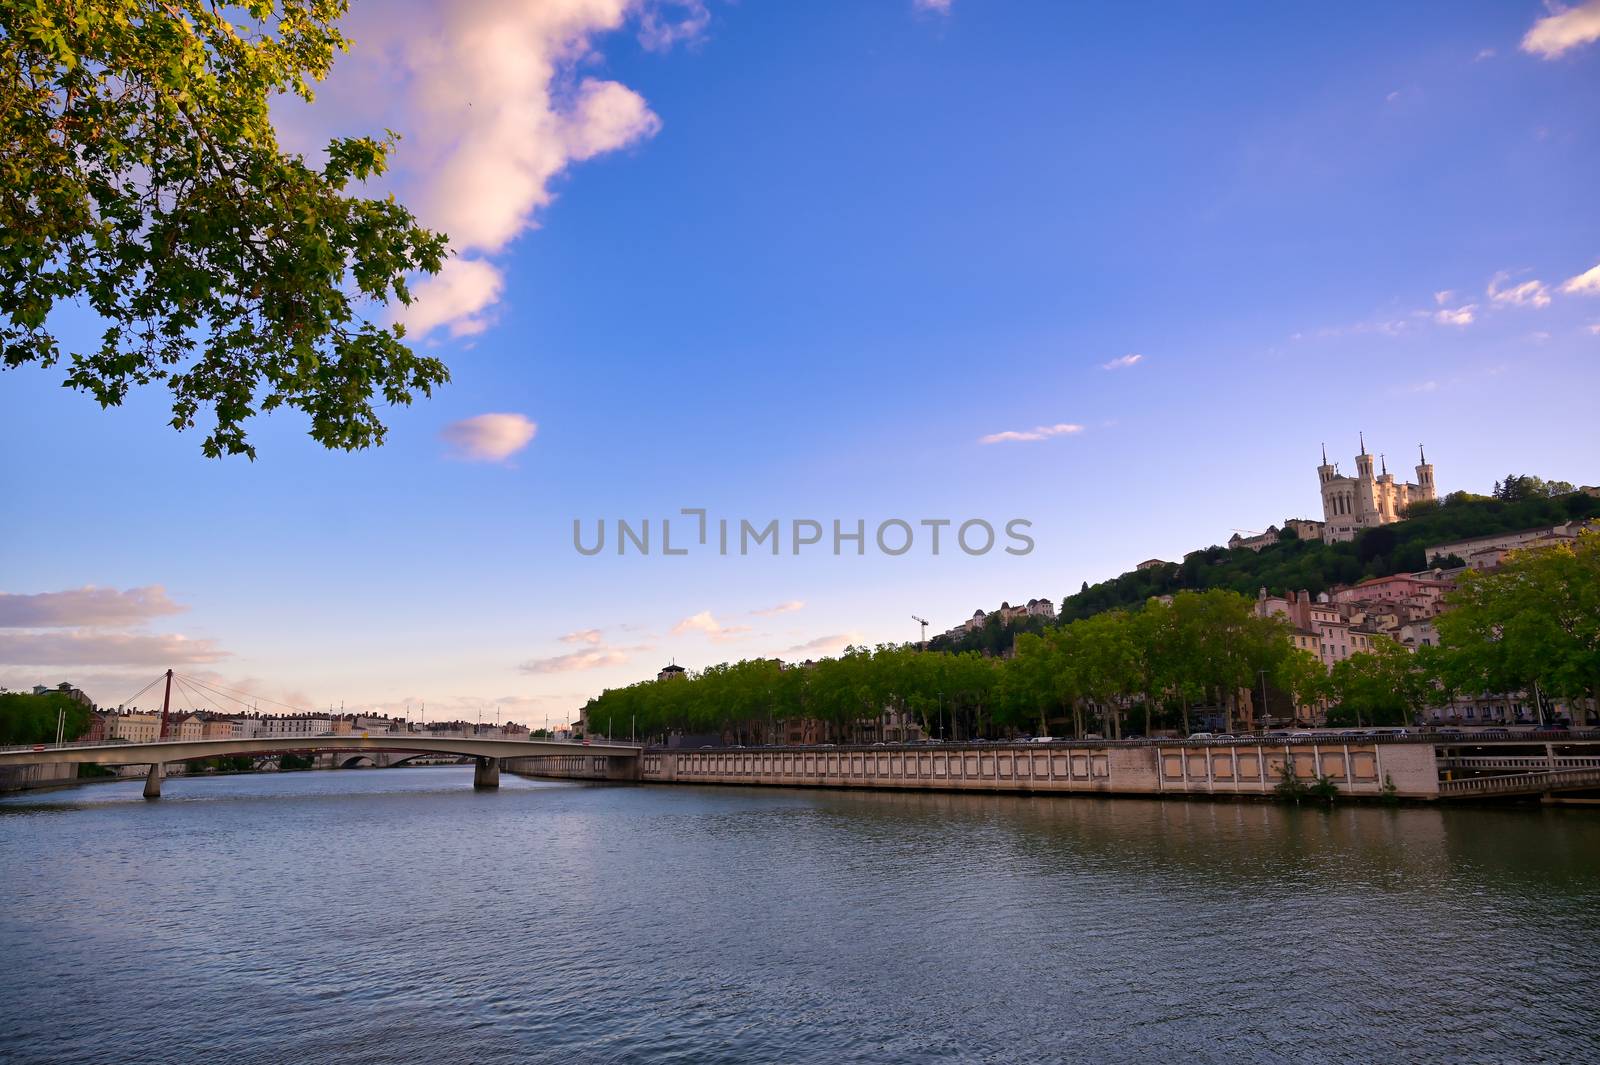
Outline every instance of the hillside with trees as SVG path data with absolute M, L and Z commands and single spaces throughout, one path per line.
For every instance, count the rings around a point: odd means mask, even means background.
M 1304 590 L 1314 595 L 1335 586 L 1353 584 L 1365 579 L 1427 569 L 1426 548 L 1430 545 L 1545 526 L 1600 516 L 1600 499 L 1572 490 L 1570 483 L 1513 475 L 1496 484 L 1492 497 L 1456 492 L 1441 501 L 1413 505 L 1404 521 L 1364 530 L 1351 542 L 1331 544 L 1300 540 L 1288 531 L 1280 542 L 1258 551 L 1214 546 L 1188 554 L 1182 561 L 1162 567 L 1130 571 L 1065 597 L 1057 624 L 1065 624 L 1109 610 L 1135 608 L 1153 596 L 1221 588 L 1253 597 L 1264 586 L 1272 595 Z M 1006 628 L 996 623 L 956 639 L 940 636 L 929 642 L 932 650 L 998 652 L 1009 649 L 1013 633 L 1043 630 L 1041 625 Z
M 918 650 L 914 644 L 847 649 L 841 656 L 789 668 L 769 658 L 720 664 L 681 678 L 647 681 L 605 692 L 585 706 L 586 720 L 594 733 L 660 741 L 674 734 L 721 735 L 730 743 L 781 743 L 791 721 L 813 722 L 823 727 L 809 742 L 870 742 L 881 737 L 883 714 L 898 714 L 928 735 L 962 740 L 1028 734 L 1119 737 L 1193 728 L 1197 707 L 1227 730 L 1260 723 L 1260 707 L 1243 704 L 1262 692 L 1274 721 L 1290 719 L 1296 706 L 1327 705 L 1330 725 L 1405 724 L 1459 692 L 1531 691 L 1541 720 L 1552 698 L 1564 700 L 1583 723 L 1582 699 L 1600 700 L 1600 532 L 1586 532 L 1573 543 L 1512 553 L 1498 570 L 1465 573 L 1438 622 L 1442 644 L 1409 651 L 1385 639 L 1326 670 L 1317 658 L 1293 646 L 1284 619 L 1257 617 L 1253 597 L 1226 590 L 1178 591 L 1169 602 L 1156 598 L 1017 637 L 1014 657 Z

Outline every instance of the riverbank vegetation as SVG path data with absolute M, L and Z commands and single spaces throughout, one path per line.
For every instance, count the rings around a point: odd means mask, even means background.
M 1573 544 L 1512 554 L 1497 571 L 1464 573 L 1438 621 L 1442 645 L 1410 651 L 1379 636 L 1372 652 L 1354 655 L 1327 671 L 1314 656 L 1293 646 L 1290 627 L 1281 619 L 1256 617 L 1254 599 L 1230 590 L 1185 591 L 1033 632 L 1020 632 L 1005 657 L 894 645 L 848 648 L 841 656 L 788 668 L 769 658 L 719 664 L 680 679 L 649 681 L 607 691 L 586 705 L 586 719 L 593 734 L 660 739 L 672 734 L 725 734 L 732 742 L 773 743 L 796 735 L 790 723 L 808 722 L 807 742 L 868 742 L 886 737 L 895 722 L 915 724 L 927 736 L 961 739 L 1033 734 L 1121 737 L 1163 729 L 1189 730 L 1201 705 L 1230 732 L 1242 723 L 1245 696 L 1265 695 L 1267 708 L 1281 722 L 1295 706 L 1325 705 L 1330 725 L 1404 724 L 1459 692 L 1534 691 L 1535 698 L 1600 699 L 1600 533 L 1586 533 Z

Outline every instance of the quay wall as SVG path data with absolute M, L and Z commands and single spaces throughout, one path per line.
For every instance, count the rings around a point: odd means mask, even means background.
M 628 760 L 581 754 L 519 759 L 507 768 L 530 776 L 585 780 L 636 780 L 648 783 L 729 784 L 767 786 L 1201 797 L 1270 796 L 1287 761 L 1301 780 L 1329 776 L 1345 795 L 1377 797 L 1390 781 L 1398 797 L 1425 801 L 1440 797 L 1435 747 L 1427 743 L 1235 744 L 1158 744 L 1012 745 L 677 750 L 646 749 L 633 769 Z
M 0 793 L 59 786 L 73 782 L 78 778 L 78 765 L 65 763 L 40 763 L 31 764 L 0 766 Z

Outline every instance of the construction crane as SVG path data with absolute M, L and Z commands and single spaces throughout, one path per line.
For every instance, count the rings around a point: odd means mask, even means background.
M 924 650 L 926 646 L 926 631 L 929 624 L 927 620 L 915 615 L 912 615 L 914 621 L 920 623 L 922 636 L 921 642 L 921 646 Z

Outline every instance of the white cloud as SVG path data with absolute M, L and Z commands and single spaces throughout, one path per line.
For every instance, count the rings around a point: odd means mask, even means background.
M 561 642 L 570 644 L 579 643 L 594 645 L 600 644 L 603 639 L 600 629 L 586 629 L 567 634 L 559 638 Z
M 1551 301 L 1547 286 L 1541 281 L 1534 279 L 1509 287 L 1503 287 L 1509 280 L 1510 274 L 1503 271 L 1496 274 L 1489 283 L 1486 291 L 1491 300 L 1496 304 L 1506 306 L 1528 306 L 1538 308 L 1548 306 Z
M 1546 59 L 1553 59 L 1572 49 L 1600 39 L 1600 0 L 1586 0 L 1568 9 L 1554 8 L 1551 13 L 1537 20 L 1522 39 L 1520 47 L 1525 52 L 1539 55 Z
M 783 653 L 792 655 L 801 654 L 823 653 L 840 650 L 847 646 L 858 643 L 861 637 L 856 633 L 843 633 L 818 637 L 789 648 Z
M 1600 335 L 1600 322 L 1595 322 L 1586 326 L 1587 331 L 1595 335 Z
M 443 429 L 439 435 L 451 446 L 454 456 L 466 461 L 502 461 L 523 448 L 533 439 L 537 431 L 537 424 L 519 413 L 485 413 L 453 423 Z
M 1393 103 L 1399 100 L 1401 93 L 1399 90 L 1389 92 L 1384 99 L 1388 103 Z
M 1452 301 L 1455 295 L 1454 290 L 1442 290 L 1434 293 L 1434 297 L 1436 305 L 1443 306 Z
M 715 642 L 723 642 L 735 639 L 751 630 L 748 626 L 726 626 L 717 621 L 710 611 L 703 611 L 683 619 L 676 624 L 671 631 L 673 635 L 681 635 L 691 632 L 700 632 Z
M 1474 62 L 1480 62 L 1496 57 L 1496 50 L 1492 48 L 1483 48 L 1474 56 Z
M 153 667 L 212 662 L 228 657 L 230 653 L 217 648 L 213 640 L 192 639 L 176 634 L 149 635 L 77 629 L 63 632 L 0 632 L 0 665 L 62 666 L 144 665 Z
M 1565 281 L 1560 287 L 1560 291 L 1565 294 L 1594 295 L 1600 295 L 1600 263 L 1588 270 Z
M 1004 431 L 987 435 L 979 438 L 978 443 L 984 445 L 1006 442 L 1038 441 L 1057 436 L 1078 434 L 1084 431 L 1084 425 L 1062 423 L 1048 426 L 1038 426 L 1031 430 L 1019 431 Z
M 417 338 L 446 325 L 457 336 L 480 331 L 490 324 L 484 313 L 503 292 L 499 271 L 483 257 L 498 253 L 520 234 L 537 225 L 536 214 L 553 200 L 553 183 L 573 165 L 648 139 L 662 127 L 639 93 L 618 82 L 585 73 L 600 61 L 596 41 L 637 17 L 641 44 L 657 50 L 701 35 L 710 19 L 703 0 L 389 0 L 354 6 L 343 27 L 352 43 L 351 52 L 336 62 L 313 107 L 282 100 L 273 113 L 288 148 L 318 151 L 330 136 L 394 128 L 402 138 L 382 188 L 396 192 L 425 226 L 446 233 L 459 260 L 435 279 L 416 285 L 419 303 L 399 316 Z
M 793 600 L 774 605 L 770 607 L 751 611 L 754 616 L 773 616 L 803 610 L 807 603 L 802 600 Z
M 498 301 L 503 288 L 503 276 L 500 270 L 486 260 L 458 258 L 447 259 L 439 272 L 415 285 L 412 290 L 413 302 L 408 305 L 394 305 L 392 319 L 404 325 L 409 334 L 419 338 L 443 325 L 448 325 L 450 335 L 456 337 L 474 335 L 486 329 L 492 322 L 486 310 Z
M 947 14 L 952 10 L 953 0 L 912 0 L 912 7 L 918 11 L 942 14 Z
M 517 667 L 521 672 L 533 674 L 547 674 L 583 671 L 625 664 L 632 655 L 629 650 L 608 648 L 593 648 L 551 657 L 526 661 Z
M 658 4 L 645 7 L 640 16 L 639 42 L 649 51 L 666 51 L 679 42 L 695 41 L 703 35 L 710 22 L 710 11 L 702 0 L 662 0 Z M 678 18 L 674 19 L 667 16 L 667 8 L 677 9 Z
M 182 613 L 186 608 L 171 601 L 161 585 L 122 590 L 89 586 L 64 591 L 30 594 L 0 593 L 0 628 L 94 627 L 136 625 L 158 616 Z
M 1455 309 L 1441 308 L 1433 314 L 1434 321 L 1440 324 L 1458 326 L 1464 326 L 1472 324 L 1475 319 L 1476 304 L 1467 304 Z
M 1101 368 L 1108 371 L 1132 367 L 1142 362 L 1144 358 L 1143 354 L 1130 353 L 1113 359 L 1105 363 L 1101 364 Z

